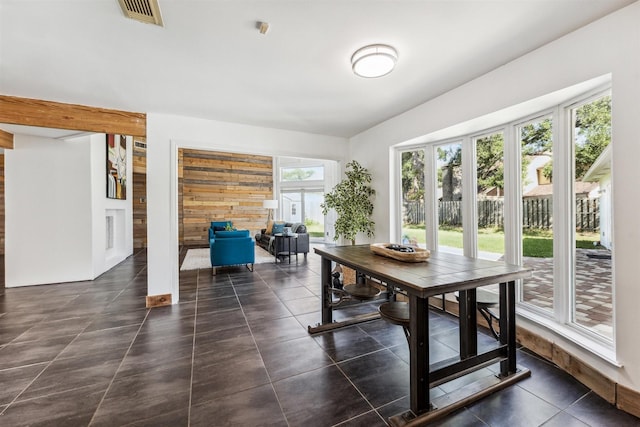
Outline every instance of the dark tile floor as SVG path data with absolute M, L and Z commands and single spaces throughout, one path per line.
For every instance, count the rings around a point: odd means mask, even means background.
M 212 278 L 209 270 L 181 272 L 181 301 L 177 305 L 149 310 L 144 308 L 146 289 L 146 253 L 139 252 L 94 281 L 10 289 L 0 296 L 0 426 L 306 426 L 384 426 L 387 418 L 408 409 L 408 347 L 401 329 L 379 320 L 312 337 L 305 328 L 319 320 L 319 260 L 314 254 L 296 264 L 258 264 L 253 273 L 233 267 Z M 469 406 L 433 425 L 444 426 L 639 426 L 640 420 L 615 409 L 567 374 L 521 348 L 518 363 L 531 369 L 532 377 Z M 456 319 L 433 311 L 431 351 L 433 361 L 457 355 Z M 431 390 L 434 397 L 458 388 L 471 379 L 463 378 Z M 478 337 L 482 347 L 496 345 L 488 335 Z M 473 376 L 492 374 L 491 366 Z M 371 309 L 360 306 L 350 310 L 359 311 Z

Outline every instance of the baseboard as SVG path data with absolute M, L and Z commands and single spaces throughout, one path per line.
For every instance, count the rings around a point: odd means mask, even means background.
M 619 409 L 631 414 L 637 417 L 640 417 L 640 393 L 619 384 L 617 384 L 617 402 L 616 404 Z
M 146 297 L 146 308 L 151 308 L 165 306 L 172 304 L 172 294 L 164 294 L 162 295 L 155 295 Z

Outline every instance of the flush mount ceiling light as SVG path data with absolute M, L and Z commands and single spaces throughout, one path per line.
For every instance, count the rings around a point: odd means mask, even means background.
M 384 76 L 392 71 L 398 58 L 397 51 L 391 46 L 380 44 L 376 44 L 366 46 L 356 51 L 351 58 L 353 72 L 360 77 L 373 78 Z

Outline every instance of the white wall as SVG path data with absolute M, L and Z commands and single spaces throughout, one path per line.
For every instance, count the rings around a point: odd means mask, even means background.
M 173 303 L 177 303 L 179 298 L 178 283 L 177 171 L 177 150 L 179 147 L 263 155 L 297 157 L 343 161 L 347 153 L 347 141 L 342 138 L 207 120 L 160 114 L 147 113 L 147 165 L 148 295 L 158 295 L 171 294 Z
M 106 198 L 106 138 L 103 134 L 60 140 L 16 134 L 15 139 L 15 148 L 6 152 L 5 168 L 6 214 L 5 279 L 7 287 L 23 286 L 76 281 L 93 279 L 123 260 L 133 253 L 132 213 L 132 185 L 127 186 L 127 200 L 112 200 Z M 117 232 L 119 237 L 114 250 L 106 251 L 105 215 L 106 211 L 117 212 L 121 219 Z M 132 170 L 131 140 L 128 144 L 128 170 Z
M 133 172 L 132 137 L 127 137 L 127 172 L 128 184 L 126 188 L 126 200 L 110 199 L 106 197 L 106 134 L 95 134 L 88 138 L 91 149 L 91 186 L 92 190 L 91 205 L 92 231 L 93 277 L 98 276 L 124 260 L 133 253 L 133 189 L 132 180 Z M 114 216 L 114 228 L 115 240 L 112 249 L 106 249 L 106 215 Z
M 90 179 L 90 147 L 87 143 L 62 141 L 45 138 L 15 135 L 14 149 L 5 151 L 5 198 L 6 213 L 5 282 L 6 287 L 84 280 L 92 278 L 91 241 L 91 207 L 89 203 L 91 192 Z
M 640 209 L 640 200 L 634 196 L 640 177 L 640 169 L 637 165 L 640 154 L 640 135 L 637 124 L 640 117 L 640 10 L 640 2 L 629 6 L 499 68 L 479 78 L 362 133 L 350 140 L 351 156 L 374 173 L 374 185 L 377 190 L 374 215 L 377 227 L 375 240 L 384 241 L 390 237 L 389 228 L 395 226 L 390 197 L 394 190 L 390 185 L 389 165 L 390 146 L 412 140 L 429 140 L 429 135 L 460 123 L 479 118 L 606 74 L 611 73 L 613 104 L 612 118 L 613 134 L 613 196 L 615 253 L 614 258 L 615 291 L 614 295 L 618 361 L 623 367 L 618 368 L 551 332 L 519 318 L 520 324 L 544 336 L 587 362 L 617 382 L 640 392 L 640 342 L 637 338 L 637 326 L 640 322 L 637 305 L 640 300 L 640 287 L 637 280 L 637 246 L 640 241 L 640 226 L 637 220 L 637 213 Z

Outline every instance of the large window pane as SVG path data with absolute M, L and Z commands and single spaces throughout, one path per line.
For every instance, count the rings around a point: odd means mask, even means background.
M 522 292 L 519 300 L 551 313 L 553 309 L 554 293 L 553 272 L 553 241 L 552 200 L 553 196 L 552 177 L 552 119 L 547 117 L 536 120 L 518 128 L 521 142 L 522 186 L 522 219 L 522 243 L 523 265 L 534 268 L 534 272 L 531 278 L 523 280 Z
M 613 338 L 611 249 L 612 245 L 611 194 L 611 97 L 606 96 L 573 109 L 571 115 L 573 122 L 575 213 L 575 280 L 573 290 L 573 302 L 572 319 L 575 323 L 609 339 Z
M 436 147 L 437 171 L 438 225 L 438 250 L 458 253 L 462 254 L 463 250 L 462 217 L 462 143 L 451 143 L 442 145 Z
M 505 247 L 504 224 L 504 136 L 503 132 L 497 132 L 492 134 L 483 136 L 475 139 L 476 152 L 477 212 L 477 226 L 478 232 L 477 241 L 479 258 L 494 260 L 503 259 Z
M 408 243 L 417 244 L 422 247 L 426 247 L 425 218 L 424 181 L 424 149 L 403 152 L 401 156 L 402 182 L 402 243 Z

